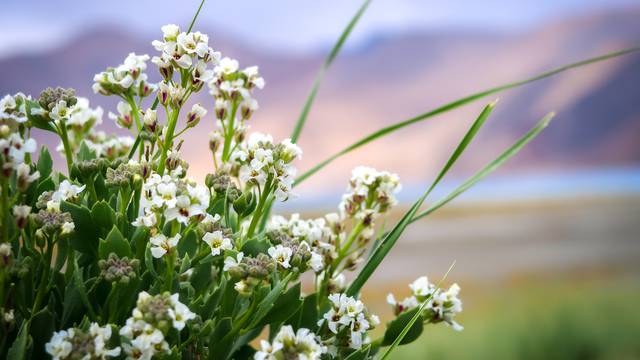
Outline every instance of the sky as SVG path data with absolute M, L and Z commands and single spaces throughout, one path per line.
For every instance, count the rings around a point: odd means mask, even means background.
M 55 47 L 81 30 L 99 24 L 115 24 L 129 30 L 157 34 L 161 25 L 168 23 L 188 24 L 201 0 L 120 0 L 98 1 L 74 0 L 2 0 L 0 15 L 0 58 L 22 52 L 36 52 L 47 47 Z M 483 0 L 428 1 L 424 0 L 374 0 L 352 36 L 348 46 L 356 46 L 372 36 L 414 30 L 441 28 L 467 29 L 480 28 L 489 31 L 520 31 L 544 22 L 579 12 L 589 13 L 604 8 L 632 5 L 638 0 Z M 207 0 L 201 13 L 198 25 L 235 35 L 250 46 L 267 48 L 275 51 L 306 52 L 328 47 L 336 38 L 362 2 L 354 0 L 243 0 L 225 1 Z

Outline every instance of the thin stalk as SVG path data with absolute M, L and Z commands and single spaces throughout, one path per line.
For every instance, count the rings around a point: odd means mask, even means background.
M 161 150 L 161 155 L 157 170 L 158 174 L 162 176 L 164 172 L 166 164 L 167 154 L 168 151 L 172 145 L 173 140 L 173 136 L 177 124 L 177 120 L 179 115 L 179 109 L 175 109 L 171 113 L 163 147 Z
M 268 177 L 261 195 L 259 201 L 256 211 L 253 215 L 249 228 L 247 232 L 247 239 L 251 238 L 259 221 L 261 217 L 262 212 L 267 202 L 268 197 L 270 193 L 273 180 L 273 176 L 271 173 Z
M 226 130 L 225 134 L 225 138 L 222 155 L 222 162 L 228 161 L 230 154 L 230 150 L 231 142 L 233 138 L 234 125 L 235 117 L 237 110 L 238 106 L 237 102 L 233 101 L 232 108 L 229 119 L 229 125 Z
M 0 186 L 2 187 L 1 191 L 2 191 L 1 197 L 2 205 L 2 242 L 9 242 L 9 218 L 10 220 L 9 213 L 9 180 L 6 176 L 2 176 Z
M 63 144 L 68 172 L 69 177 L 71 177 L 71 171 L 73 159 L 73 155 L 71 149 L 68 138 L 68 134 L 66 129 L 66 125 L 63 121 L 59 127 L 60 132 L 59 134 L 61 138 Z

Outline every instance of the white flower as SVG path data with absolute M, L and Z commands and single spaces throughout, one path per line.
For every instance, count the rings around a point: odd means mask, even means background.
M 150 250 L 154 258 L 161 258 L 162 256 L 176 247 L 182 235 L 178 234 L 168 239 L 164 234 L 160 233 L 150 238 L 151 245 L 153 245 Z
M 187 124 L 191 126 L 195 126 L 200 120 L 203 117 L 207 114 L 207 110 L 199 104 L 197 103 L 192 106 L 192 107 L 191 111 L 187 113 Z
M 157 219 L 155 213 L 151 212 L 140 216 L 133 222 L 132 221 L 132 225 L 139 227 L 147 227 L 149 228 L 155 226 L 157 223 Z
M 168 24 L 161 27 L 161 31 L 163 32 L 163 39 L 166 41 L 175 41 L 177 37 L 180 33 L 180 29 L 178 25 L 172 24 Z
M 165 212 L 166 221 L 170 221 L 174 219 L 181 223 L 186 224 L 188 223 L 190 217 L 202 214 L 204 210 L 200 204 L 192 204 L 190 197 L 185 195 L 181 195 L 176 198 L 176 203 L 174 207 L 169 207 Z
M 73 232 L 75 228 L 75 224 L 72 222 L 66 222 L 62 225 L 62 229 L 61 234 L 68 234 Z
M 72 344 L 70 341 L 73 337 L 73 335 L 64 330 L 54 333 L 50 341 L 45 344 L 45 349 L 48 354 L 51 355 L 54 360 L 59 360 L 65 358 L 70 354 L 73 349 Z
M 56 202 L 59 204 L 60 202 L 75 198 L 78 195 L 85 189 L 85 185 L 80 186 L 74 185 L 70 182 L 68 180 L 64 180 L 59 186 L 57 190 L 52 194 L 51 201 Z
M 22 191 L 26 190 L 29 186 L 32 183 L 36 180 L 40 178 L 40 174 L 38 170 L 33 173 L 32 174 L 30 166 L 24 163 L 20 163 L 22 164 L 17 165 L 16 171 L 16 175 L 18 188 Z
M 213 232 L 208 232 L 203 236 L 203 240 L 210 246 L 211 250 L 211 254 L 214 256 L 220 255 L 221 251 L 225 250 L 229 250 L 233 247 L 230 239 L 223 235 L 222 231 L 217 230 Z
M 12 249 L 10 244 L 6 243 L 1 243 L 0 246 L 0 256 L 5 257 L 10 257 L 12 253 Z
M 412 283 L 409 286 L 413 293 L 417 297 L 424 297 L 429 295 L 435 291 L 435 286 L 429 282 L 426 276 L 422 276 L 417 279 Z
M 110 111 L 108 115 L 110 119 L 114 120 L 117 126 L 121 128 L 130 128 L 133 123 L 132 110 L 131 106 L 127 102 L 120 101 L 117 105 L 118 114 L 111 113 Z
M 270 247 L 268 250 L 268 254 L 281 266 L 285 269 L 291 267 L 289 262 L 291 258 L 292 254 L 292 249 L 288 247 L 285 247 L 281 245 L 277 245 L 276 247 Z
M 50 110 L 49 115 L 53 120 L 57 122 L 68 117 L 70 111 L 65 100 L 61 100 Z
M 184 328 L 186 321 L 192 320 L 196 317 L 195 313 L 191 312 L 187 306 L 180 302 L 178 298 L 178 294 L 171 295 L 171 301 L 174 309 L 168 309 L 169 315 L 173 321 L 173 327 L 180 331 Z
M 224 264 L 223 271 L 227 271 L 232 267 L 236 266 L 240 264 L 244 256 L 244 252 L 239 252 L 236 256 L 236 258 L 230 257 L 226 257 L 224 261 Z
M 234 73 L 238 71 L 239 65 L 238 61 L 237 60 L 226 57 L 222 59 L 221 59 L 215 71 L 227 75 Z
M 309 261 L 309 265 L 313 270 L 314 272 L 318 273 L 324 269 L 324 260 L 323 256 L 315 252 L 311 252 L 311 257 Z

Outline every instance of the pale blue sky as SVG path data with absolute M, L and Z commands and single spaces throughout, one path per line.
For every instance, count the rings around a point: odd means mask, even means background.
M 106 1 L 88 0 L 4 0 L 0 17 L 0 56 L 5 56 L 12 52 L 35 51 L 41 47 L 54 46 L 83 28 L 100 23 L 116 24 L 124 28 L 147 33 L 151 36 L 163 24 L 171 22 L 182 24 L 188 23 L 200 0 L 112 0 Z M 374 0 L 353 35 L 351 46 L 374 35 L 418 29 L 441 28 L 478 28 L 501 31 L 519 31 L 543 22 L 564 17 L 571 14 L 593 12 L 608 8 L 637 4 L 637 0 L 543 0 L 529 1 L 507 0 L 467 0 L 445 1 L 409 0 Z M 361 3 L 355 0 L 242 0 L 224 1 L 208 0 L 201 15 L 200 24 L 206 24 L 208 28 L 219 29 L 233 34 L 252 45 L 287 51 L 306 51 L 329 46 Z

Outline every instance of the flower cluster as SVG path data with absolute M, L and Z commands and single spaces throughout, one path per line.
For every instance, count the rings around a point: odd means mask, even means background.
M 32 138 L 25 138 L 18 133 L 12 131 L 8 125 L 0 125 L 0 160 L 2 163 L 2 176 L 9 177 L 12 171 L 23 167 L 23 172 L 29 167 L 25 163 L 25 158 L 36 151 L 36 141 Z
M 278 144 L 274 144 L 273 139 L 270 135 L 265 135 L 258 133 L 252 133 L 246 144 L 242 144 L 232 153 L 231 158 L 235 163 L 238 168 L 238 175 L 241 182 L 251 184 L 257 186 L 262 191 L 269 191 L 273 190 L 276 198 L 280 201 L 284 201 L 288 199 L 291 193 L 292 186 L 296 173 L 296 169 L 291 163 L 302 156 L 302 150 L 288 139 Z
M 242 251 L 234 257 L 229 256 L 225 258 L 224 263 L 223 271 L 228 272 L 232 279 L 236 280 L 235 286 L 235 290 L 243 296 L 249 296 L 256 287 L 269 284 L 269 275 L 276 269 L 276 265 L 274 261 L 266 255 L 261 253 L 254 257 L 250 256 L 246 256 Z
M 362 222 L 365 226 L 371 236 L 373 232 L 372 224 L 376 217 L 385 213 L 397 202 L 395 195 L 401 188 L 398 176 L 385 171 L 378 171 L 372 168 L 363 166 L 359 166 L 354 169 L 348 187 L 347 193 L 343 195 L 339 208 L 341 213 L 345 217 L 355 219 Z
M 285 324 L 280 330 L 271 343 L 265 340 L 261 340 L 260 345 L 261 349 L 254 356 L 254 360 L 270 360 L 293 359 L 320 360 L 322 355 L 327 352 L 327 348 L 323 346 L 315 334 L 308 329 L 304 328 L 300 328 L 295 333 L 291 326 Z
M 310 253 L 308 263 L 308 265 L 317 273 L 321 271 L 337 257 L 335 250 L 335 240 L 338 235 L 333 231 L 335 228 L 328 225 L 332 223 L 326 219 L 334 220 L 336 214 L 328 214 L 325 218 L 321 218 L 306 220 L 300 218 L 299 214 L 293 214 L 289 219 L 276 215 L 272 217 L 267 227 L 267 235 L 273 244 L 283 244 L 290 247 L 304 247 L 308 248 Z
M 162 225 L 161 219 L 167 222 L 173 220 L 183 224 L 188 224 L 191 219 L 198 218 L 203 218 L 209 205 L 210 195 L 207 188 L 189 179 L 184 179 L 169 175 L 160 176 L 158 173 L 152 173 L 143 185 L 143 191 L 144 195 L 141 201 L 141 207 L 144 213 L 135 220 L 132 224 L 136 226 L 154 227 L 159 224 Z M 177 173 L 181 173 L 180 169 Z
M 354 349 L 359 349 L 366 340 L 366 332 L 376 327 L 380 322 L 378 317 L 369 313 L 365 306 L 361 301 L 342 293 L 333 293 L 329 297 L 331 308 L 323 316 L 318 325 L 326 325 L 331 332 L 335 335 L 334 344 L 345 344 Z
M 120 355 L 121 351 L 121 347 L 108 348 L 108 343 L 112 334 L 112 330 L 110 325 L 101 327 L 96 323 L 91 323 L 87 331 L 77 328 L 72 328 L 65 330 L 55 332 L 50 340 L 45 346 L 46 352 L 55 360 L 95 359 L 105 359 L 108 357 L 116 357 Z
M 388 294 L 387 301 L 393 308 L 395 314 L 398 315 L 402 313 L 419 307 L 421 303 L 427 301 L 423 315 L 424 319 L 433 323 L 444 322 L 450 325 L 455 330 L 459 331 L 464 328 L 454 320 L 455 316 L 462 311 L 462 302 L 458 297 L 460 288 L 457 284 L 453 284 L 448 290 L 444 291 L 428 281 L 428 277 L 422 276 L 409 285 L 412 295 L 400 301 L 396 300 L 393 294 Z
M 125 352 L 130 359 L 150 359 L 155 355 L 169 352 L 169 345 L 164 338 L 172 328 L 180 331 L 184 329 L 187 322 L 194 319 L 196 315 L 185 305 L 179 301 L 178 294 L 165 293 L 153 296 L 144 291 L 139 293 L 136 305 L 132 312 L 132 316 L 128 318 L 125 325 L 120 330 L 120 334 L 128 341 L 122 345 Z
M 148 83 L 147 76 L 144 72 L 147 67 L 146 63 L 149 59 L 149 55 L 137 55 L 131 52 L 125 59 L 123 63 L 114 68 L 109 68 L 104 71 L 97 74 L 94 77 L 93 92 L 105 95 L 117 95 L 125 98 L 135 96 L 133 95 L 142 97 L 147 96 L 155 90 L 155 85 Z
M 8 94 L 3 97 L 0 101 L 0 121 L 12 121 L 18 123 L 24 123 L 28 120 L 27 118 L 26 101 L 31 100 L 30 96 L 27 96 L 21 93 L 18 93 L 12 96 Z

